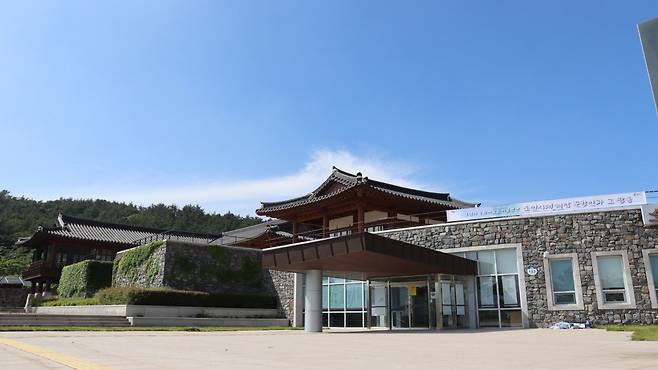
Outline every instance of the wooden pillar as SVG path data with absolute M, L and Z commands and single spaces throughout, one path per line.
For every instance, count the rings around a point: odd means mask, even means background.
M 299 228 L 298 223 L 295 219 L 293 222 L 292 220 L 292 232 L 293 236 L 292 238 L 292 242 L 295 243 L 298 241 Z
M 323 229 L 322 234 L 324 238 L 328 237 L 329 235 L 329 217 L 327 213 L 324 213 L 322 218 L 323 222 Z
M 388 216 L 387 214 L 388 219 L 386 224 L 383 229 L 394 229 L 398 227 L 396 222 L 397 216 L 397 211 L 393 210 L 388 210 Z
M 365 228 L 364 226 L 365 222 L 364 214 L 365 212 L 363 205 L 359 205 L 357 208 L 357 232 L 363 232 Z
M 42 294 L 43 292 L 43 282 L 38 282 L 37 288 L 37 292 L 38 294 Z

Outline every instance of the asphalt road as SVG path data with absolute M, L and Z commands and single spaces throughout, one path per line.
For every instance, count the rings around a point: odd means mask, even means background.
M 308 334 L 301 331 L 215 332 L 26 332 L 0 333 L 0 369 L 59 369 L 66 368 L 89 369 L 356 369 L 439 369 L 654 369 L 658 368 L 658 342 L 633 342 L 629 340 L 630 333 L 595 330 L 568 330 L 531 329 L 527 330 L 415 332 L 352 332 L 336 331 L 317 334 Z

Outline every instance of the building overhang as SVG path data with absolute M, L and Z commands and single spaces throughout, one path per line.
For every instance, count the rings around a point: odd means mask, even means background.
M 400 276 L 410 276 L 442 273 L 460 275 L 475 275 L 477 270 L 475 261 L 400 241 L 369 233 L 360 233 L 344 236 L 317 240 L 264 249 L 262 260 L 263 268 L 292 272 L 303 272 L 307 270 L 322 270 L 325 275 L 360 280 Z

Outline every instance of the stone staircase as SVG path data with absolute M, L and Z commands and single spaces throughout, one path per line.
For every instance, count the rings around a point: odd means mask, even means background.
M 0 326 L 75 326 L 80 327 L 84 326 L 103 327 L 126 327 L 131 325 L 126 317 L 118 316 L 67 315 L 46 315 L 19 313 L 0 313 Z

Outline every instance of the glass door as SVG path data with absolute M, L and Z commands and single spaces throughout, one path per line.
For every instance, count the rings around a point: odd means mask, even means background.
M 465 291 L 463 282 L 458 280 L 450 279 L 450 280 L 441 280 L 441 288 L 442 318 L 442 327 L 447 328 L 463 328 L 467 326 L 467 321 L 465 299 Z
M 380 282 L 370 281 L 370 327 L 389 328 L 388 303 L 388 282 Z
M 429 300 L 428 286 L 427 282 L 423 282 L 409 287 L 410 307 L 410 313 L 411 315 L 410 320 L 412 328 L 428 328 L 430 324 L 429 317 Z
M 390 306 L 391 328 L 396 329 L 423 328 L 429 328 L 430 324 L 430 312 L 429 289 L 427 281 L 415 281 L 411 282 L 390 282 Z
M 406 284 L 402 283 L 391 283 L 390 290 L 390 305 L 391 327 L 394 329 L 410 328 L 410 313 L 409 290 Z

